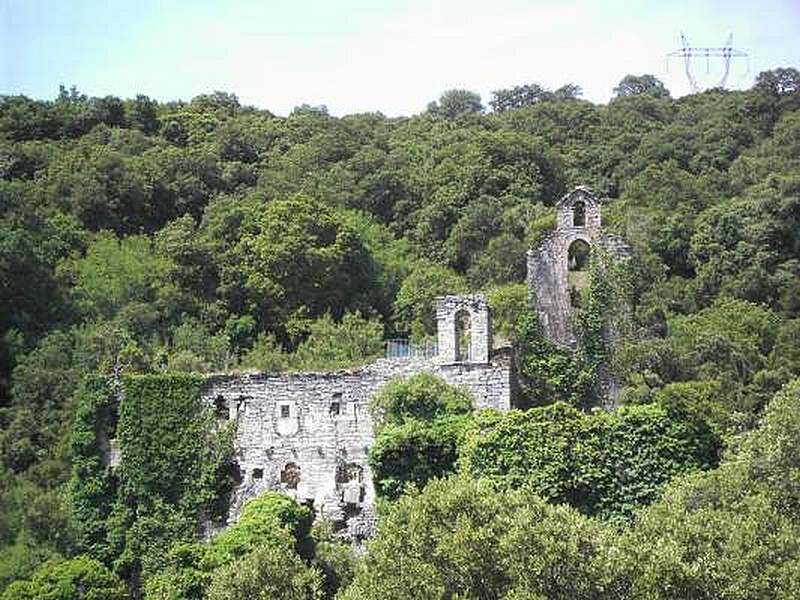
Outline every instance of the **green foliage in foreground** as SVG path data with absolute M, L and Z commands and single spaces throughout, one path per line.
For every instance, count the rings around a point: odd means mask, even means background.
M 238 521 L 213 538 L 210 543 L 183 541 L 176 542 L 169 550 L 161 568 L 148 579 L 145 585 L 145 597 L 149 599 L 222 597 L 224 586 L 218 582 L 235 580 L 237 569 L 233 565 L 261 564 L 265 571 L 250 583 L 255 586 L 292 586 L 290 574 L 298 564 L 316 585 L 321 585 L 321 577 L 306 566 L 301 557 L 308 558 L 314 553 L 310 532 L 312 512 L 288 497 L 277 493 L 265 493 L 246 504 Z M 291 569 L 275 563 L 275 556 L 284 556 Z M 232 589 L 239 589 L 248 582 L 238 580 Z M 246 571 L 252 575 L 252 568 L 248 566 Z
M 597 411 L 587 415 L 561 402 L 550 406 L 500 414 L 485 410 L 475 416 L 462 448 L 462 469 L 473 476 L 488 480 L 500 490 L 509 490 L 526 487 L 553 504 L 565 503 L 585 514 L 613 520 L 630 519 L 637 510 L 658 498 L 663 487 L 675 476 L 715 466 L 720 442 L 703 420 L 655 405 L 625 407 L 610 413 Z
M 123 600 L 127 597 L 126 588 L 122 581 L 104 565 L 96 560 L 83 556 L 79 556 L 68 560 L 56 560 L 44 563 L 28 581 L 19 580 L 8 586 L 0 596 L 1 600 Z
M 259 548 L 227 565 L 220 568 L 213 575 L 207 596 L 207 600 L 271 600 L 277 598 L 288 600 L 322 600 L 323 596 L 322 578 L 319 572 L 310 568 L 295 554 L 288 554 L 278 548 L 268 546 Z
M 667 487 L 662 497 L 624 530 L 583 515 L 570 508 L 546 503 L 526 489 L 497 490 L 486 482 L 464 477 L 431 482 L 423 491 L 402 497 L 389 511 L 355 580 L 342 596 L 348 600 L 391 600 L 452 597 L 480 598 L 621 599 L 723 598 L 729 600 L 758 597 L 795 598 L 800 590 L 800 524 L 796 517 L 800 502 L 800 381 L 795 381 L 773 398 L 757 430 L 743 436 L 717 469 L 680 478 Z
M 402 497 L 384 518 L 378 536 L 370 543 L 367 557 L 353 584 L 342 597 L 348 600 L 375 598 L 396 599 L 459 597 L 468 598 L 499 598 L 513 590 L 532 593 L 515 597 L 543 597 L 564 598 L 583 597 L 582 590 L 593 585 L 601 573 L 592 559 L 604 553 L 603 526 L 565 507 L 550 505 L 529 492 L 517 491 L 502 493 L 492 490 L 491 486 L 468 478 L 458 477 L 453 479 L 432 481 L 422 492 Z
M 465 390 L 449 385 L 434 375 L 425 372 L 405 378 L 398 378 L 385 385 L 373 398 L 370 406 L 376 435 L 375 442 L 370 450 L 369 461 L 374 474 L 373 480 L 377 494 L 392 499 L 397 498 L 408 485 L 422 487 L 429 479 L 445 476 L 455 471 L 458 448 L 469 420 L 472 407 L 472 396 Z

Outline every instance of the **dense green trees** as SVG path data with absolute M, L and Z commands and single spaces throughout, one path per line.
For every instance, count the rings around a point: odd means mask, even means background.
M 739 433 L 753 428 L 771 397 L 799 374 L 800 246 L 797 235 L 800 155 L 800 74 L 790 67 L 759 74 L 750 91 L 714 90 L 673 100 L 653 76 L 625 76 L 607 106 L 581 100 L 574 84 L 550 92 L 533 83 L 495 92 L 488 115 L 476 93 L 452 89 L 423 115 L 391 119 L 376 113 L 333 118 L 322 107 L 300 107 L 286 118 L 242 105 L 234 95 L 218 91 L 184 102 L 90 97 L 66 88 L 52 101 L 0 96 L 0 587 L 17 578 L 36 582 L 40 564 L 90 553 L 136 588 L 140 557 L 156 571 L 162 567 L 155 540 L 191 535 L 188 504 L 168 509 L 149 496 L 134 521 L 124 505 L 101 504 L 122 483 L 107 476 L 99 457 L 84 454 L 94 441 L 86 399 L 103 406 L 109 395 L 80 381 L 87 375 L 212 371 L 238 367 L 266 369 L 326 369 L 371 359 L 385 336 L 431 336 L 434 296 L 490 286 L 497 334 L 517 344 L 527 403 L 548 405 L 559 399 L 584 409 L 596 402 L 597 383 L 612 369 L 621 387 L 620 400 L 642 425 L 681 441 L 684 426 L 736 447 Z M 641 511 L 673 473 L 714 462 L 677 459 L 674 465 L 659 462 L 645 489 L 621 511 L 633 517 L 628 582 L 638 595 L 745 597 L 771 587 L 791 597 L 796 550 L 789 543 L 785 505 L 746 491 L 754 482 L 730 465 L 669 490 L 652 510 Z M 614 306 L 609 277 L 597 276 L 578 327 L 588 341 L 576 356 L 543 343 L 525 310 L 524 253 L 553 227 L 552 204 L 567 188 L 581 182 L 610 197 L 603 211 L 605 226 L 629 239 L 635 250 L 624 288 L 633 313 L 609 312 L 619 323 L 597 318 L 601 307 Z M 374 453 L 393 496 L 457 469 L 466 423 L 474 417 L 446 412 L 404 416 L 386 427 Z M 603 555 L 596 521 L 527 500 L 509 519 L 505 545 L 531 549 L 520 560 L 549 555 L 528 531 L 541 523 L 541 536 L 566 556 Z M 578 559 L 561 580 L 550 562 L 528 563 L 500 561 L 505 593 L 533 597 L 585 596 L 578 583 L 609 597 L 618 588 L 581 570 Z M 348 579 L 351 562 L 334 543 L 327 557 L 299 557 L 297 587 L 316 595 L 319 568 L 328 596 L 337 577 Z M 431 595 L 451 589 L 473 594 L 471 575 L 440 575 L 427 563 L 407 563 L 430 575 Z M 275 556 L 266 549 L 219 576 L 219 592 L 235 589 L 237 572 L 248 568 L 272 573 Z M 625 430 L 636 440 L 641 432 L 606 417 L 579 416 L 575 422 L 605 423 L 592 431 L 614 448 Z M 406 591 L 375 564 L 374 584 L 386 589 L 385 598 Z M 80 496 L 67 482 L 76 468 L 93 482 Z M 604 331 L 625 327 L 615 347 L 605 345 Z M 762 572 L 750 567 L 762 551 L 771 566 Z M 751 527 L 723 533 L 724 519 Z M 191 497 L 210 510 L 205 489 Z M 123 477 L 123 489 L 150 489 Z M 372 589 L 362 573 L 354 590 Z M 759 571 L 749 589 L 742 573 Z M 644 540 L 657 538 L 665 544 L 648 548 Z M 755 528 L 773 533 L 755 540 Z
M 644 94 L 659 98 L 664 97 L 669 97 L 670 93 L 661 81 L 651 74 L 644 74 L 639 76 L 633 75 L 626 75 L 614 89 L 614 93 L 619 97 L 631 96 L 635 95 Z
M 0 596 L 4 600 L 34 600 L 42 598 L 51 598 L 61 600 L 101 600 L 122 600 L 127 597 L 124 583 L 102 563 L 84 556 L 79 556 L 65 561 L 55 561 L 44 563 L 33 575 L 29 581 L 17 581 L 8 586 Z
M 584 513 L 612 520 L 630 518 L 636 509 L 654 502 L 664 485 L 676 476 L 693 470 L 711 467 L 716 463 L 719 441 L 704 420 L 656 404 L 622 408 L 612 413 L 599 412 L 589 415 L 559 403 L 543 408 L 535 408 L 524 412 L 512 411 L 501 416 L 488 412 L 480 415 L 468 432 L 462 453 L 462 468 L 467 472 L 490 481 L 499 488 L 505 490 L 527 487 L 543 498 L 557 504 L 566 503 Z
M 581 515 L 570 507 L 548 505 L 523 486 L 514 485 L 500 493 L 487 483 L 462 477 L 432 482 L 423 491 L 406 496 L 391 507 L 352 586 L 345 591 L 344 598 L 435 598 L 456 596 L 476 598 L 738 598 L 760 596 L 791 598 L 796 595 L 800 569 L 797 512 L 800 382 L 794 381 L 772 399 L 757 430 L 743 436 L 717 469 L 680 478 L 668 486 L 660 500 L 640 513 L 639 518 L 624 530 Z
M 460 89 L 451 89 L 442 93 L 438 101 L 431 102 L 428 106 L 428 112 L 433 115 L 440 116 L 450 119 L 453 119 L 461 115 L 482 113 L 484 107 L 482 106 L 480 95 L 468 90 Z
M 316 552 L 314 541 L 310 538 L 311 511 L 283 495 L 276 493 L 265 493 L 246 504 L 238 521 L 217 536 L 209 544 L 180 541 L 172 545 L 160 569 L 148 579 L 145 588 L 145 599 L 178 598 L 245 600 L 252 598 L 273 598 L 322 599 L 324 578 L 321 570 L 310 564 L 309 560 Z

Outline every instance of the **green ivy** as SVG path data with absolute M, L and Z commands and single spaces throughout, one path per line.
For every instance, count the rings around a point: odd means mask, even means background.
M 70 483 L 70 497 L 80 530 L 83 549 L 92 556 L 107 563 L 111 561 L 114 552 L 109 543 L 108 521 L 116 493 L 117 478 L 103 463 L 98 442 L 98 433 L 109 425 L 108 418 L 116 411 L 112 385 L 107 377 L 87 377 L 77 391 L 78 404 L 71 437 L 72 463 L 72 477 Z
M 165 559 L 163 549 L 180 540 L 194 540 L 200 520 L 224 518 L 233 482 L 231 471 L 233 432 L 229 425 L 218 425 L 211 409 L 203 404 L 200 394 L 205 378 L 196 374 L 127 375 L 120 380 L 117 395 L 111 382 L 92 378 L 85 382 L 79 395 L 78 412 L 72 438 L 72 446 L 75 459 L 71 486 L 73 507 L 83 528 L 83 542 L 87 552 L 109 564 L 136 586 L 140 576 L 158 570 Z M 102 430 L 116 435 L 121 451 L 121 465 L 113 472 L 103 465 L 98 440 Z M 120 398 L 117 416 L 115 397 Z M 118 419 L 114 433 L 113 422 Z
M 521 387 L 526 403 L 532 405 L 545 405 L 559 400 L 575 406 L 587 406 L 592 400 L 591 392 L 595 377 L 594 365 L 587 363 L 581 355 L 559 346 L 545 338 L 537 317 L 533 311 L 522 313 L 517 321 L 516 348 L 518 371 L 521 376 Z
M 720 441 L 704 421 L 673 413 L 669 409 L 655 404 L 622 408 L 610 413 L 598 411 L 588 414 L 560 402 L 550 406 L 501 414 L 486 410 L 477 415 L 462 447 L 460 465 L 467 473 L 486 479 L 505 490 L 528 487 L 552 503 L 568 503 L 586 514 L 614 520 L 630 518 L 635 510 L 654 501 L 664 485 L 677 475 L 699 469 L 710 468 L 716 464 Z
M 630 335 L 630 274 L 624 263 L 615 260 L 600 248 L 592 250 L 589 268 L 589 285 L 579 292 L 579 306 L 574 309 L 572 316 L 572 327 L 579 344 L 574 350 L 560 346 L 546 339 L 536 315 L 533 311 L 525 311 L 519 315 L 516 326 L 516 350 L 518 371 L 521 376 L 524 399 L 530 405 L 545 405 L 559 400 L 580 408 L 589 408 L 598 404 L 603 397 L 602 387 L 608 377 L 615 343 L 620 337 Z

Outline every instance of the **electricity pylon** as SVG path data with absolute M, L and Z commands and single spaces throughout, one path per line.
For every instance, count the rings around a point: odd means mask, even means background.
M 683 58 L 685 72 L 691 88 L 694 93 L 700 92 L 701 88 L 692 72 L 692 58 L 706 58 L 706 73 L 710 72 L 712 58 L 723 58 L 723 74 L 717 87 L 725 87 L 730 71 L 731 58 L 745 58 L 747 62 L 747 69 L 749 73 L 749 56 L 746 52 L 732 48 L 733 33 L 729 34 L 724 47 L 692 47 L 682 32 L 680 36 L 682 47 L 667 54 L 667 70 L 669 66 L 669 58 Z

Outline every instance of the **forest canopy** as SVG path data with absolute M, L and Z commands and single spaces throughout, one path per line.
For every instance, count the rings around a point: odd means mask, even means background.
M 800 71 L 784 68 L 760 73 L 747 91 L 716 89 L 675 99 L 653 75 L 627 75 L 608 104 L 593 104 L 571 82 L 553 91 L 531 82 L 496 91 L 486 101 L 470 90 L 448 89 L 419 115 L 391 118 L 375 112 L 335 117 L 322 107 L 300 105 L 286 118 L 240 103 L 235 93 L 216 91 L 185 101 L 90 96 L 62 86 L 54 101 L 0 95 L 0 591 L 3 598 L 43 597 L 54 589 L 93 589 L 96 597 L 246 598 L 258 593 L 300 598 L 344 598 L 477 597 L 527 598 L 674 597 L 736 598 L 798 593 L 796 425 L 800 343 Z M 107 480 L 83 452 L 95 429 L 87 406 L 103 407 L 109 381 L 141 391 L 142 405 L 170 403 L 169 418 L 182 423 L 204 374 L 235 369 L 322 370 L 363 363 L 380 356 L 385 338 L 429 339 L 434 333 L 433 301 L 440 294 L 487 290 L 497 337 L 514 345 L 526 411 L 497 415 L 470 412 L 461 394 L 431 381 L 399 381 L 377 402 L 389 411 L 372 457 L 387 524 L 361 561 L 323 528 L 309 530 L 304 509 L 270 497 L 214 546 L 193 541 L 196 511 L 220 511 L 215 493 L 230 487 L 225 440 L 204 446 L 185 438 L 174 444 L 176 456 L 213 455 L 200 474 L 202 489 L 165 476 L 157 494 L 143 472 Z M 603 201 L 603 227 L 628 239 L 634 254 L 623 273 L 596 262 L 577 325 L 587 343 L 575 354 L 545 343 L 525 301 L 525 254 L 554 227 L 554 202 L 575 185 L 589 186 Z M 614 350 L 602 346 L 598 318 L 613 311 L 615 294 L 623 292 L 630 307 Z M 596 381 L 606 367 L 618 378 L 620 410 L 598 415 Z M 425 519 L 456 507 L 471 515 L 449 527 Z M 83 468 L 98 476 L 77 495 L 72 475 Z M 154 427 L 160 424 L 124 413 L 119 427 Z M 98 498 L 113 499 L 113 511 L 86 518 Z M 154 475 L 169 473 L 169 457 L 157 457 Z M 566 457 L 553 450 L 558 444 L 581 449 Z M 404 576 L 391 568 L 396 556 L 407 566 Z

